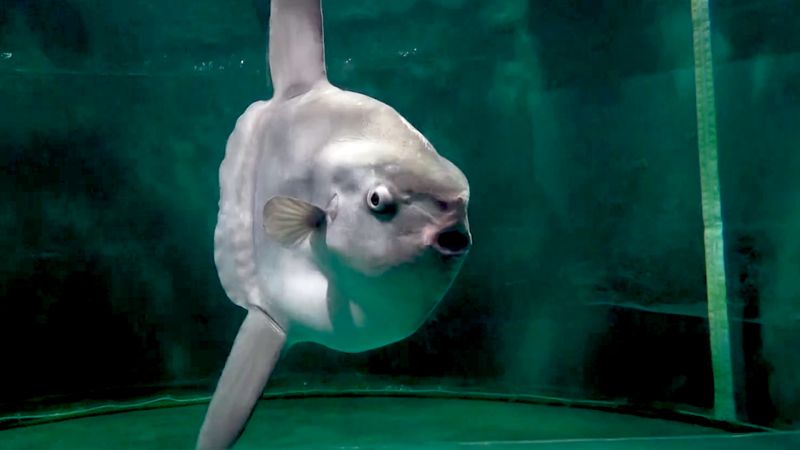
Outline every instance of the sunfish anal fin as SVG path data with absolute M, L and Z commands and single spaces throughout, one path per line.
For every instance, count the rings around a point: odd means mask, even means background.
M 277 196 L 270 199 L 263 208 L 263 225 L 266 233 L 282 245 L 289 248 L 295 247 L 299 244 L 314 231 L 325 225 L 327 215 L 326 211 L 308 202 L 290 197 Z
M 286 339 L 286 334 L 269 316 L 257 309 L 250 309 L 236 337 L 206 414 L 197 442 L 196 449 L 209 450 L 228 449 L 236 442 L 242 433 L 280 355 Z

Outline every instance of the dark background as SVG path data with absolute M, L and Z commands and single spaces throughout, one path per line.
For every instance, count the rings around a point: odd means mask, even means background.
M 365 93 L 393 105 L 466 172 L 472 186 L 471 219 L 476 245 L 459 279 L 434 318 L 412 338 L 387 348 L 356 355 L 339 354 L 311 344 L 294 348 L 272 381 L 288 387 L 323 378 L 344 388 L 364 378 L 448 386 L 481 386 L 499 390 L 710 409 L 713 393 L 705 309 L 705 279 L 696 128 L 690 1 L 572 0 L 406 0 L 402 1 L 324 0 L 329 79 L 341 87 Z M 250 102 L 271 96 L 264 59 L 267 2 L 151 1 L 5 0 L 0 7 L 0 409 L 10 412 L 31 408 L 60 393 L 86 398 L 103 389 L 160 386 L 212 388 L 244 312 L 224 296 L 214 269 L 211 246 L 218 198 L 217 171 L 232 124 Z M 800 418 L 800 180 L 800 5 L 793 1 L 712 0 L 712 12 L 722 193 L 736 376 L 742 419 L 767 425 L 796 427 Z

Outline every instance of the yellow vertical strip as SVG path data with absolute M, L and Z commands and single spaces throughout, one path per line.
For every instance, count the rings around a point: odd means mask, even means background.
M 710 343 L 714 383 L 714 415 L 721 420 L 736 420 L 730 337 L 724 253 L 723 228 L 718 163 L 715 102 L 708 0 L 691 0 L 692 9 L 697 121 L 703 215 Z

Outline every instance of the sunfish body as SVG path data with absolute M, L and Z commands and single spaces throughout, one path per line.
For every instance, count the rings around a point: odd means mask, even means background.
M 361 352 L 402 340 L 418 329 L 448 290 L 472 244 L 467 215 L 469 192 L 468 180 L 456 166 L 438 154 L 425 138 L 392 108 L 367 96 L 338 89 L 328 82 L 325 70 L 320 0 L 272 0 L 270 10 L 269 62 L 274 91 L 272 100 L 255 102 L 240 116 L 228 141 L 220 172 L 221 194 L 215 240 L 215 260 L 222 285 L 230 299 L 248 311 L 219 380 L 197 442 L 198 449 L 230 448 L 241 434 L 283 348 L 297 342 L 315 342 L 343 352 Z

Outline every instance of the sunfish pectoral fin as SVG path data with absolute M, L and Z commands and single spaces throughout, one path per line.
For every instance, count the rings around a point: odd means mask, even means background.
M 270 199 L 263 208 L 263 225 L 266 233 L 282 245 L 290 248 L 298 245 L 313 232 L 325 225 L 328 212 L 310 203 L 291 197 L 277 196 Z
M 288 98 L 305 93 L 313 88 L 316 83 L 326 78 L 321 0 L 271 0 L 269 27 L 269 64 L 275 97 Z
M 209 406 L 197 442 L 197 449 L 227 449 L 237 441 L 250 417 L 255 406 L 280 355 L 286 339 L 286 334 L 275 322 L 262 311 L 254 309 L 249 311 L 237 335 Z

